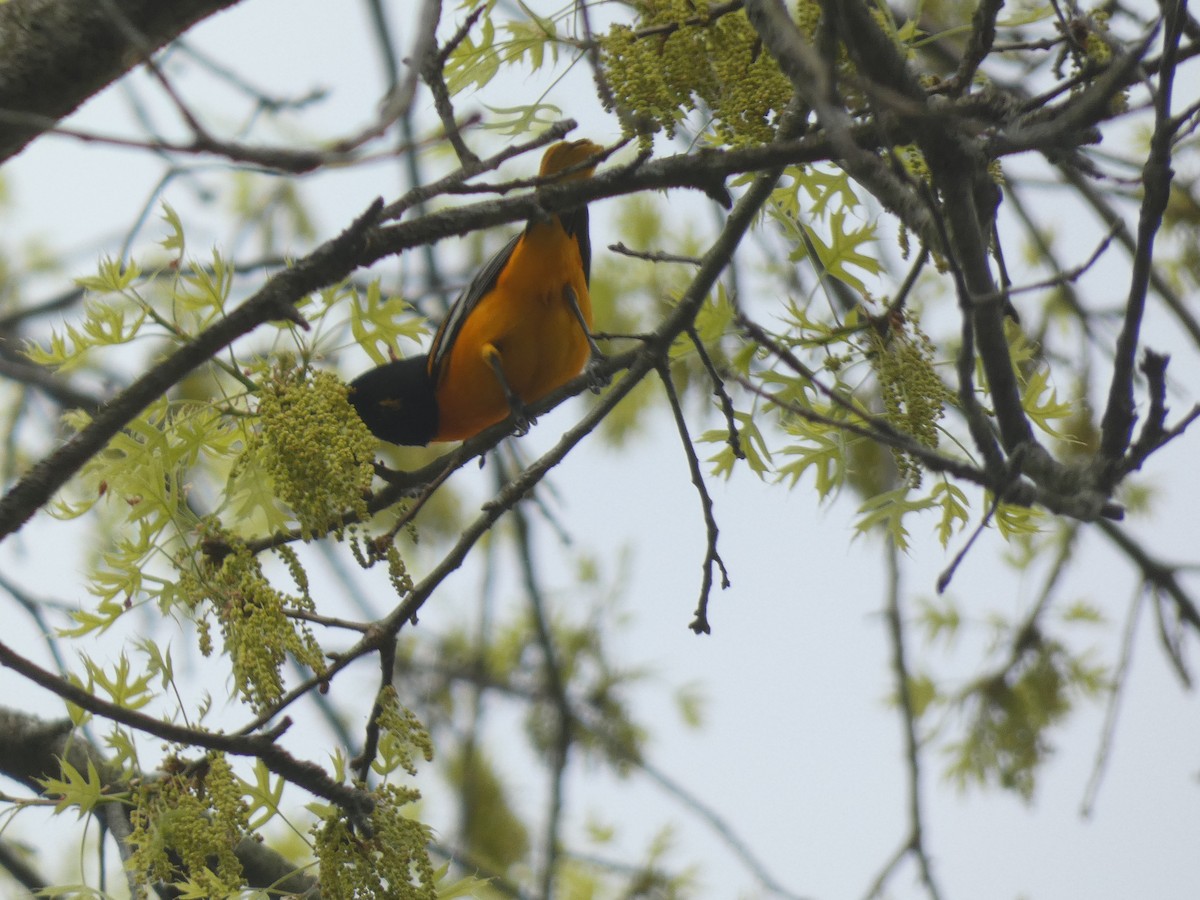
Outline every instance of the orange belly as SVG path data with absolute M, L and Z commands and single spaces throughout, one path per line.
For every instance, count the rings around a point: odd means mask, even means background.
M 524 403 L 536 402 L 577 375 L 588 361 L 588 341 L 563 292 L 570 285 L 589 329 L 593 317 L 577 243 L 566 235 L 556 219 L 529 227 L 495 285 L 462 324 L 436 390 L 439 419 L 437 441 L 466 439 L 510 415 L 510 406 L 488 359 L 494 348 L 507 383 Z

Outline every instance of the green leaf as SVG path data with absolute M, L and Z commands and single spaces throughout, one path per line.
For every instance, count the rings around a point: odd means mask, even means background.
M 164 202 L 162 218 L 167 224 L 170 229 L 171 233 L 159 242 L 162 247 L 169 251 L 175 250 L 179 251 L 178 256 L 182 257 L 185 245 L 183 227 L 180 217 L 171 205 Z
M 873 275 L 880 271 L 881 265 L 876 257 L 862 252 L 859 248 L 875 241 L 875 227 L 867 223 L 854 230 L 846 230 L 846 211 L 840 210 L 830 215 L 831 237 L 828 246 L 823 243 L 815 230 L 806 225 L 800 224 L 807 233 L 827 274 L 845 283 L 865 297 L 868 293 L 864 282 L 850 271 L 851 266 Z M 793 252 L 793 257 L 800 251 Z
M 1101 610 L 1083 600 L 1077 600 L 1060 613 L 1062 620 L 1068 622 L 1091 624 L 1105 624 L 1106 618 Z
M 855 526 L 857 533 L 862 534 L 877 527 L 889 534 L 900 550 L 906 551 L 908 547 L 908 532 L 903 523 L 904 517 L 910 513 L 928 509 L 934 505 L 933 499 L 929 497 L 909 498 L 911 488 L 907 485 L 870 498 L 860 506 L 859 511 L 862 515 Z
M 82 774 L 70 763 L 65 760 L 59 760 L 63 779 L 46 778 L 37 780 L 44 788 L 46 793 L 58 797 L 55 808 L 56 812 L 60 813 L 70 806 L 77 806 L 79 819 L 92 812 L 98 804 L 112 798 L 105 796 L 103 782 L 93 761 L 88 758 L 86 774 Z
M 112 702 L 124 708 L 137 710 L 143 707 L 156 697 L 150 686 L 153 676 L 150 672 L 140 672 L 135 675 L 128 657 L 122 652 L 109 675 L 104 668 L 85 657 L 84 663 L 89 675 L 88 691 L 98 688 L 110 697 Z
M 479 39 L 469 33 L 451 53 L 444 69 L 444 76 L 451 95 L 456 95 L 473 84 L 477 90 L 486 86 L 499 71 L 500 59 L 494 48 L 495 28 L 488 14 L 481 19 Z
M 927 674 L 919 673 L 908 677 L 908 689 L 909 701 L 914 719 L 920 719 L 939 699 L 939 693 L 935 683 Z
M 378 278 L 369 283 L 365 292 L 353 291 L 350 295 L 350 328 L 355 341 L 364 349 L 376 365 L 384 365 L 389 361 L 398 338 L 405 338 L 415 342 L 429 332 L 424 320 L 417 316 L 409 305 L 399 298 L 383 298 Z
M 1071 417 L 1076 405 L 1068 401 L 1059 401 L 1055 390 L 1049 386 L 1050 366 L 1038 366 L 1028 380 L 1022 394 L 1022 405 L 1028 417 L 1045 432 L 1059 439 L 1071 439 L 1070 435 L 1054 427 L 1050 422 Z M 1049 396 L 1043 401 L 1043 396 L 1048 390 Z
M 785 446 L 781 452 L 792 459 L 778 467 L 780 481 L 788 480 L 792 489 L 804 474 L 811 469 L 814 475 L 816 488 L 819 498 L 823 500 L 833 491 L 841 487 L 845 480 L 848 443 L 845 433 L 833 426 L 806 420 L 797 416 L 788 420 L 787 431 L 800 437 L 800 442 Z
M 735 411 L 734 416 L 739 425 L 738 434 L 740 446 L 745 455 L 745 462 L 753 472 L 761 477 L 769 471 L 771 463 L 771 453 L 758 425 L 749 413 Z M 712 474 L 728 478 L 738 460 L 728 442 L 728 432 L 722 429 L 714 429 L 704 432 L 700 437 L 701 441 L 710 443 L 724 442 L 722 449 L 707 461 L 713 463 Z
M 69 613 L 70 618 L 78 624 L 74 628 L 58 628 L 55 633 L 62 637 L 81 637 L 94 632 L 103 632 L 113 624 L 126 610 L 123 604 L 114 600 L 108 599 L 102 601 L 95 612 L 84 610 L 74 610 Z M 114 573 L 103 573 L 97 573 L 107 576 L 111 582 L 115 577 Z M 117 590 L 123 590 L 123 583 Z
M 1043 514 L 1034 508 L 1002 503 L 997 506 L 993 519 L 1004 539 L 1039 533 L 1042 529 Z M 987 502 L 991 504 L 991 497 L 987 496 Z
M 147 675 L 151 677 L 159 676 L 160 682 L 160 687 L 165 690 L 174 679 L 173 663 L 169 644 L 165 652 L 155 643 L 148 638 L 135 642 L 135 646 L 143 652 L 146 656 Z
M 274 777 L 262 760 L 256 759 L 254 769 L 254 782 L 249 782 L 239 778 L 239 783 L 243 798 L 247 800 L 249 825 L 250 831 L 256 831 L 280 813 L 280 806 L 286 782 L 282 776 Z
M 180 284 L 175 293 L 175 299 L 182 308 L 198 315 L 198 322 L 202 326 L 224 310 L 232 289 L 234 270 L 214 248 L 211 262 L 207 267 L 193 262 L 180 277 Z
M 676 691 L 675 700 L 684 724 L 691 728 L 699 728 L 703 725 L 704 699 L 701 685 L 693 683 L 681 687 Z
M 563 117 L 561 109 L 553 104 L 543 103 L 537 103 L 524 106 L 501 107 L 482 104 L 491 112 L 498 117 L 484 122 L 484 127 L 500 134 L 512 136 L 524 134 L 535 129 L 549 126 Z
M 285 529 L 291 524 L 291 520 L 275 493 L 270 475 L 254 452 L 248 452 L 240 458 L 226 490 L 226 499 L 223 508 L 239 533 L 273 532 Z
M 110 257 L 104 257 L 99 264 L 96 276 L 84 276 L 75 279 L 76 284 L 86 290 L 98 293 L 120 293 L 130 286 L 142 273 L 138 265 L 133 259 L 127 262 Z
M 943 549 L 947 546 L 951 537 L 967 524 L 969 517 L 966 494 L 959 486 L 944 479 L 936 484 L 931 493 L 932 498 L 941 506 L 942 513 L 937 528 L 937 534 Z
M 961 615 L 955 603 L 950 598 L 943 598 L 941 607 L 928 599 L 923 598 L 918 601 L 917 623 L 924 629 L 927 641 L 933 642 L 943 637 L 950 643 L 956 636 L 961 624 Z
M 447 880 L 450 864 L 448 861 L 435 871 L 436 900 L 457 900 L 457 898 L 489 896 L 492 892 L 489 881 L 468 875 L 454 880 Z

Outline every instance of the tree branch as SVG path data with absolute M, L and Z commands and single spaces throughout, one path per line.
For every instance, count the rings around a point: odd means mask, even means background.
M 120 795 L 128 792 L 130 786 L 93 745 L 80 735 L 67 720 L 47 721 L 25 713 L 0 708 L 0 772 L 24 785 L 39 796 L 47 796 L 40 779 L 62 777 L 62 763 L 67 762 L 80 772 L 87 772 L 89 763 L 95 766 L 103 780 L 104 792 L 114 800 L 98 804 L 95 811 L 113 837 L 123 860 L 131 853 L 127 838 L 131 830 L 128 804 L 120 801 Z M 302 893 L 315 887 L 316 881 L 274 851 L 253 840 L 242 840 L 235 851 L 242 865 L 247 887 Z M 17 875 L 6 859 L 0 865 Z M 138 885 L 130 885 L 135 892 Z
M 1177 126 L 1171 114 L 1175 70 L 1186 5 L 1182 0 L 1170 0 L 1164 4 L 1166 22 L 1162 68 L 1159 73 L 1158 89 L 1154 96 L 1155 126 L 1142 176 L 1144 192 L 1140 212 L 1137 240 L 1123 325 L 1117 340 L 1111 384 L 1101 427 L 1100 454 L 1110 468 L 1102 480 L 1110 486 L 1115 484 L 1119 474 L 1118 461 L 1128 448 L 1134 423 L 1133 372 L 1153 260 L 1155 239 L 1163 221 L 1173 174 L 1170 164 L 1174 138 Z
M 702 566 L 702 581 L 699 599 L 694 618 L 689 627 L 695 634 L 711 634 L 711 629 L 707 613 L 713 582 L 714 567 L 720 570 L 722 590 L 730 586 L 729 576 L 717 547 L 719 529 L 713 511 L 713 504 L 704 480 L 675 386 L 672 380 L 669 366 L 663 362 L 658 368 L 658 373 L 668 399 L 687 462 L 692 483 L 699 496 L 706 529 L 707 541 L 705 557 Z
M 0 114 L 0 163 L 13 156 L 52 125 L 117 78 L 145 60 L 144 49 L 158 49 L 216 11 L 232 6 L 238 0 L 109 0 L 105 3 L 78 3 L 71 0 L 14 0 L 0 5 L 0 45 L 6 50 L 0 63 L 0 110 L 7 114 L 36 116 L 37 120 L 14 121 Z M 122 23 L 136 23 L 138 41 Z

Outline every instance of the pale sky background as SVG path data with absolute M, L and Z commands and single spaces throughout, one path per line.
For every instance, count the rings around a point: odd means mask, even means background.
M 712 636 L 697 638 L 689 630 L 704 552 L 703 519 L 661 391 L 649 432 L 620 452 L 586 441 L 553 473 L 554 506 L 574 545 L 566 549 L 544 530 L 536 547 L 553 604 L 570 607 L 575 559 L 585 549 L 611 578 L 627 551 L 632 565 L 620 609 L 633 619 L 620 638 L 620 657 L 629 667 L 648 667 L 655 676 L 636 693 L 636 717 L 651 730 L 648 759 L 713 807 L 789 892 L 820 900 L 860 897 L 908 832 L 901 721 L 885 702 L 893 687 L 884 610 L 885 561 L 878 539 L 853 540 L 854 498 L 819 506 L 808 480 L 791 491 L 761 484 L 743 468 L 728 484 L 709 479 L 732 588 L 712 596 Z M 1103 708 L 1086 705 L 1051 734 L 1058 752 L 1042 772 L 1032 805 L 995 792 L 958 794 L 942 780 L 937 754 L 925 757 L 926 841 L 947 900 L 1194 898 L 1200 890 L 1200 711 L 1163 660 L 1149 607 L 1143 608 L 1112 756 L 1093 818 L 1083 821 L 1078 812 L 1101 733 Z M 312 138 L 351 133 L 373 117 L 381 69 L 360 4 L 296 0 L 250 0 L 191 31 L 188 39 L 270 93 L 297 95 L 321 85 L 330 98 L 303 117 Z M 2 170 L 16 208 L 5 216 L 7 246 L 33 236 L 70 255 L 70 275 L 90 274 L 99 253 L 115 253 L 124 230 L 147 202 L 161 168 L 149 154 L 44 137 Z M 618 828 L 619 841 L 596 852 L 637 862 L 639 848 L 665 824 L 678 826 L 667 866 L 696 866 L 697 898 L 768 897 L 707 827 L 652 785 L 575 767 L 569 784 L 570 828 L 579 835 L 589 814 Z M 1194 434 L 1155 455 L 1142 479 L 1160 488 L 1153 521 L 1131 520 L 1127 525 L 1164 561 L 1195 559 L 1197 548 Z M 1092 600 L 1111 618 L 1107 629 L 1074 628 L 1073 638 L 1111 663 L 1138 578 L 1100 534 L 1088 534 L 1058 598 Z M 54 521 L 32 526 L 0 550 L 0 568 L 34 594 L 87 604 L 80 585 L 86 546 L 64 547 L 63 535 L 82 532 Z M 1005 550 L 997 534 L 987 533 L 964 563 L 950 591 L 978 624 L 993 610 L 1013 617 L 1028 609 L 1043 584 L 1038 574 L 1017 575 L 996 560 Z M 394 200 L 400 183 L 393 163 L 299 180 L 321 240 L 334 235 L 377 195 Z M 1174 353 L 1171 372 L 1177 413 L 1195 402 L 1196 354 L 1155 306 L 1148 317 L 1144 343 Z M 913 519 L 913 548 L 904 570 L 904 601 L 910 614 L 949 560 L 933 536 L 934 521 Z M 601 113 L 583 65 L 548 99 L 582 122 L 581 134 L 606 142 L 616 137 L 616 123 Z M 972 674 L 985 647 L 981 628 L 965 634 L 953 652 L 916 645 L 914 628 L 909 661 L 943 674 Z M 447 581 L 423 612 L 418 635 L 457 620 L 456 603 L 471 603 L 482 572 L 470 563 Z M 533 792 L 527 809 L 538 810 L 544 775 L 507 748 L 524 740 L 494 727 L 492 750 L 516 795 Z M 211 243 L 230 240 L 176 183 L 165 196 L 183 215 L 191 254 L 204 258 Z M 88 105 L 70 124 L 107 133 L 130 133 L 128 105 L 119 86 Z M 550 446 L 590 400 L 585 396 L 542 418 L 521 446 L 530 457 Z M 199 87 L 185 95 L 217 132 L 242 119 L 227 94 Z M 704 728 L 689 732 L 674 711 L 673 691 L 696 683 L 706 698 Z M 61 713 L 56 701 L 0 671 L 7 700 L 49 717 Z M 534 100 L 545 81 L 511 77 L 478 100 L 508 106 Z M 350 705 L 375 687 L 373 661 L 337 679 L 332 702 Z M 1081 287 L 1097 306 L 1119 306 L 1126 282 L 1099 271 Z M 593 246 L 598 257 L 617 236 L 610 223 L 615 202 L 593 206 Z M 426 777 L 430 825 L 453 828 L 454 812 L 432 777 Z M 1063 228 L 1087 228 L 1069 264 L 1085 260 L 1099 231 L 1090 219 L 1063 208 Z M 482 500 L 491 474 L 469 467 L 454 477 L 466 496 Z M 924 897 L 911 863 L 889 882 L 892 898 Z M 49 662 L 30 623 L 10 617 L 12 631 L 35 658 Z M 154 208 L 134 249 L 135 258 L 165 233 Z M 407 53 L 411 2 L 393 2 L 393 24 Z M 170 110 L 143 75 L 137 89 L 168 122 Z M 693 436 L 714 425 L 688 407 Z M 316 580 L 312 594 L 322 606 L 337 599 Z M 325 744 L 292 747 L 324 762 Z M 380 605 L 393 602 L 385 585 L 371 576 Z M 67 282 L 55 277 L 34 298 L 57 293 Z M 363 365 L 348 355 L 342 375 L 353 376 Z M 694 219 L 707 227 L 712 217 L 700 202 Z M 459 111 L 481 108 L 471 97 L 460 97 Z M 180 657 L 185 634 L 169 629 Z M 461 19 L 448 9 L 443 34 Z M 427 94 L 421 93 L 422 112 L 433 120 Z M 529 3 L 544 14 L 561 4 Z M 310 798 L 291 790 L 294 808 Z

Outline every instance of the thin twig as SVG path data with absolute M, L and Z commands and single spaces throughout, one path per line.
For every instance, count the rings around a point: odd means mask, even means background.
M 999 506 L 1002 494 L 994 491 L 992 499 L 985 514 L 976 527 L 964 545 L 956 554 L 952 561 L 939 576 L 936 583 L 936 590 L 939 595 L 943 593 L 949 585 L 954 575 L 979 536 L 987 527 Z
M 1122 633 L 1120 656 L 1114 674 L 1094 763 L 1084 793 L 1079 813 L 1085 818 L 1092 818 L 1100 787 L 1108 765 L 1115 737 L 1118 715 L 1131 667 L 1136 629 L 1146 595 L 1145 586 L 1139 584 L 1130 607 Z
M 1101 531 L 1121 549 L 1139 569 L 1145 581 L 1166 593 L 1174 601 L 1178 616 L 1200 634 L 1200 607 L 1180 583 L 1177 577 L 1179 567 L 1165 563 L 1153 556 L 1135 539 L 1114 523 L 1102 521 L 1098 523 Z
M 724 379 L 722 378 L 694 326 L 690 326 L 686 331 L 696 350 L 699 358 L 710 378 L 713 386 L 712 394 L 718 398 L 726 423 L 729 447 L 737 459 L 745 459 L 746 455 L 741 445 L 735 415 L 735 411 L 731 397 L 725 387 Z
M 464 40 L 470 29 L 487 7 L 481 5 L 473 11 L 444 48 L 438 49 L 435 34 L 442 3 L 438 0 L 427 0 L 424 8 L 423 27 L 428 29 L 428 40 L 422 55 L 415 60 L 421 76 L 433 95 L 435 109 L 442 123 L 449 141 L 463 167 L 478 165 L 480 161 L 478 156 L 468 148 L 459 130 L 450 94 L 443 76 L 443 67 L 450 53 Z
M 511 510 L 522 580 L 532 616 L 538 645 L 542 656 L 542 669 L 554 711 L 554 739 L 550 751 L 550 790 L 542 846 L 539 896 L 544 900 L 552 899 L 560 842 L 565 792 L 565 778 L 572 738 L 574 716 L 567 695 L 562 666 L 555 647 L 544 595 L 537 577 L 527 518 L 519 505 Z
M 910 267 L 904 281 L 893 298 L 888 305 L 885 315 L 890 317 L 902 313 L 919 276 L 928 262 L 931 254 L 927 247 L 922 245 L 916 259 Z
M 379 740 L 381 733 L 380 718 L 385 708 L 383 698 L 385 692 L 393 685 L 395 674 L 396 644 L 392 641 L 380 645 L 378 663 L 380 674 L 380 683 L 367 721 L 363 749 L 350 763 L 351 767 L 357 770 L 358 782 L 365 785 L 378 750 Z
M 329 628 L 335 628 L 349 630 L 363 633 L 367 631 L 369 626 L 361 622 L 337 617 L 328 616 L 301 609 L 292 608 L 283 611 L 287 617 L 320 625 Z
M 621 242 L 609 244 L 607 249 L 612 252 L 630 257 L 653 262 L 661 262 L 678 263 L 696 266 L 700 265 L 701 260 L 696 257 L 653 251 L 640 251 L 629 248 Z
M 717 550 L 718 528 L 713 510 L 713 504 L 705 483 L 676 390 L 667 364 L 663 363 L 658 367 L 658 373 L 669 402 L 687 461 L 692 482 L 699 496 L 706 527 L 707 539 L 706 552 L 702 567 L 702 581 L 699 599 L 694 618 L 689 627 L 695 634 L 710 634 L 711 629 L 707 613 L 713 581 L 714 566 L 720 569 L 722 590 L 730 586 L 728 572 Z
M 917 733 L 917 718 L 911 695 L 911 677 L 907 663 L 904 639 L 904 622 L 901 607 L 901 593 L 899 563 L 899 549 L 890 537 L 886 540 L 886 555 L 888 571 L 887 588 L 887 614 L 892 652 L 893 669 L 902 719 L 907 770 L 909 828 L 910 834 L 908 849 L 916 858 L 922 880 L 932 900 L 940 900 L 941 892 L 933 875 L 931 862 L 925 843 L 925 826 L 921 804 L 921 768 L 920 743 Z
M 1177 58 L 1185 13 L 1181 0 L 1164 4 L 1165 30 L 1163 41 L 1163 62 L 1154 98 L 1155 126 L 1143 171 L 1143 195 L 1140 210 L 1137 239 L 1123 324 L 1117 339 L 1112 376 L 1105 410 L 1101 421 L 1100 454 L 1111 466 L 1106 482 L 1111 486 L 1119 476 L 1117 463 L 1129 446 L 1134 420 L 1133 371 L 1153 263 L 1155 239 L 1163 224 L 1163 215 L 1169 199 L 1172 174 L 1170 164 L 1175 126 L 1170 115 Z

